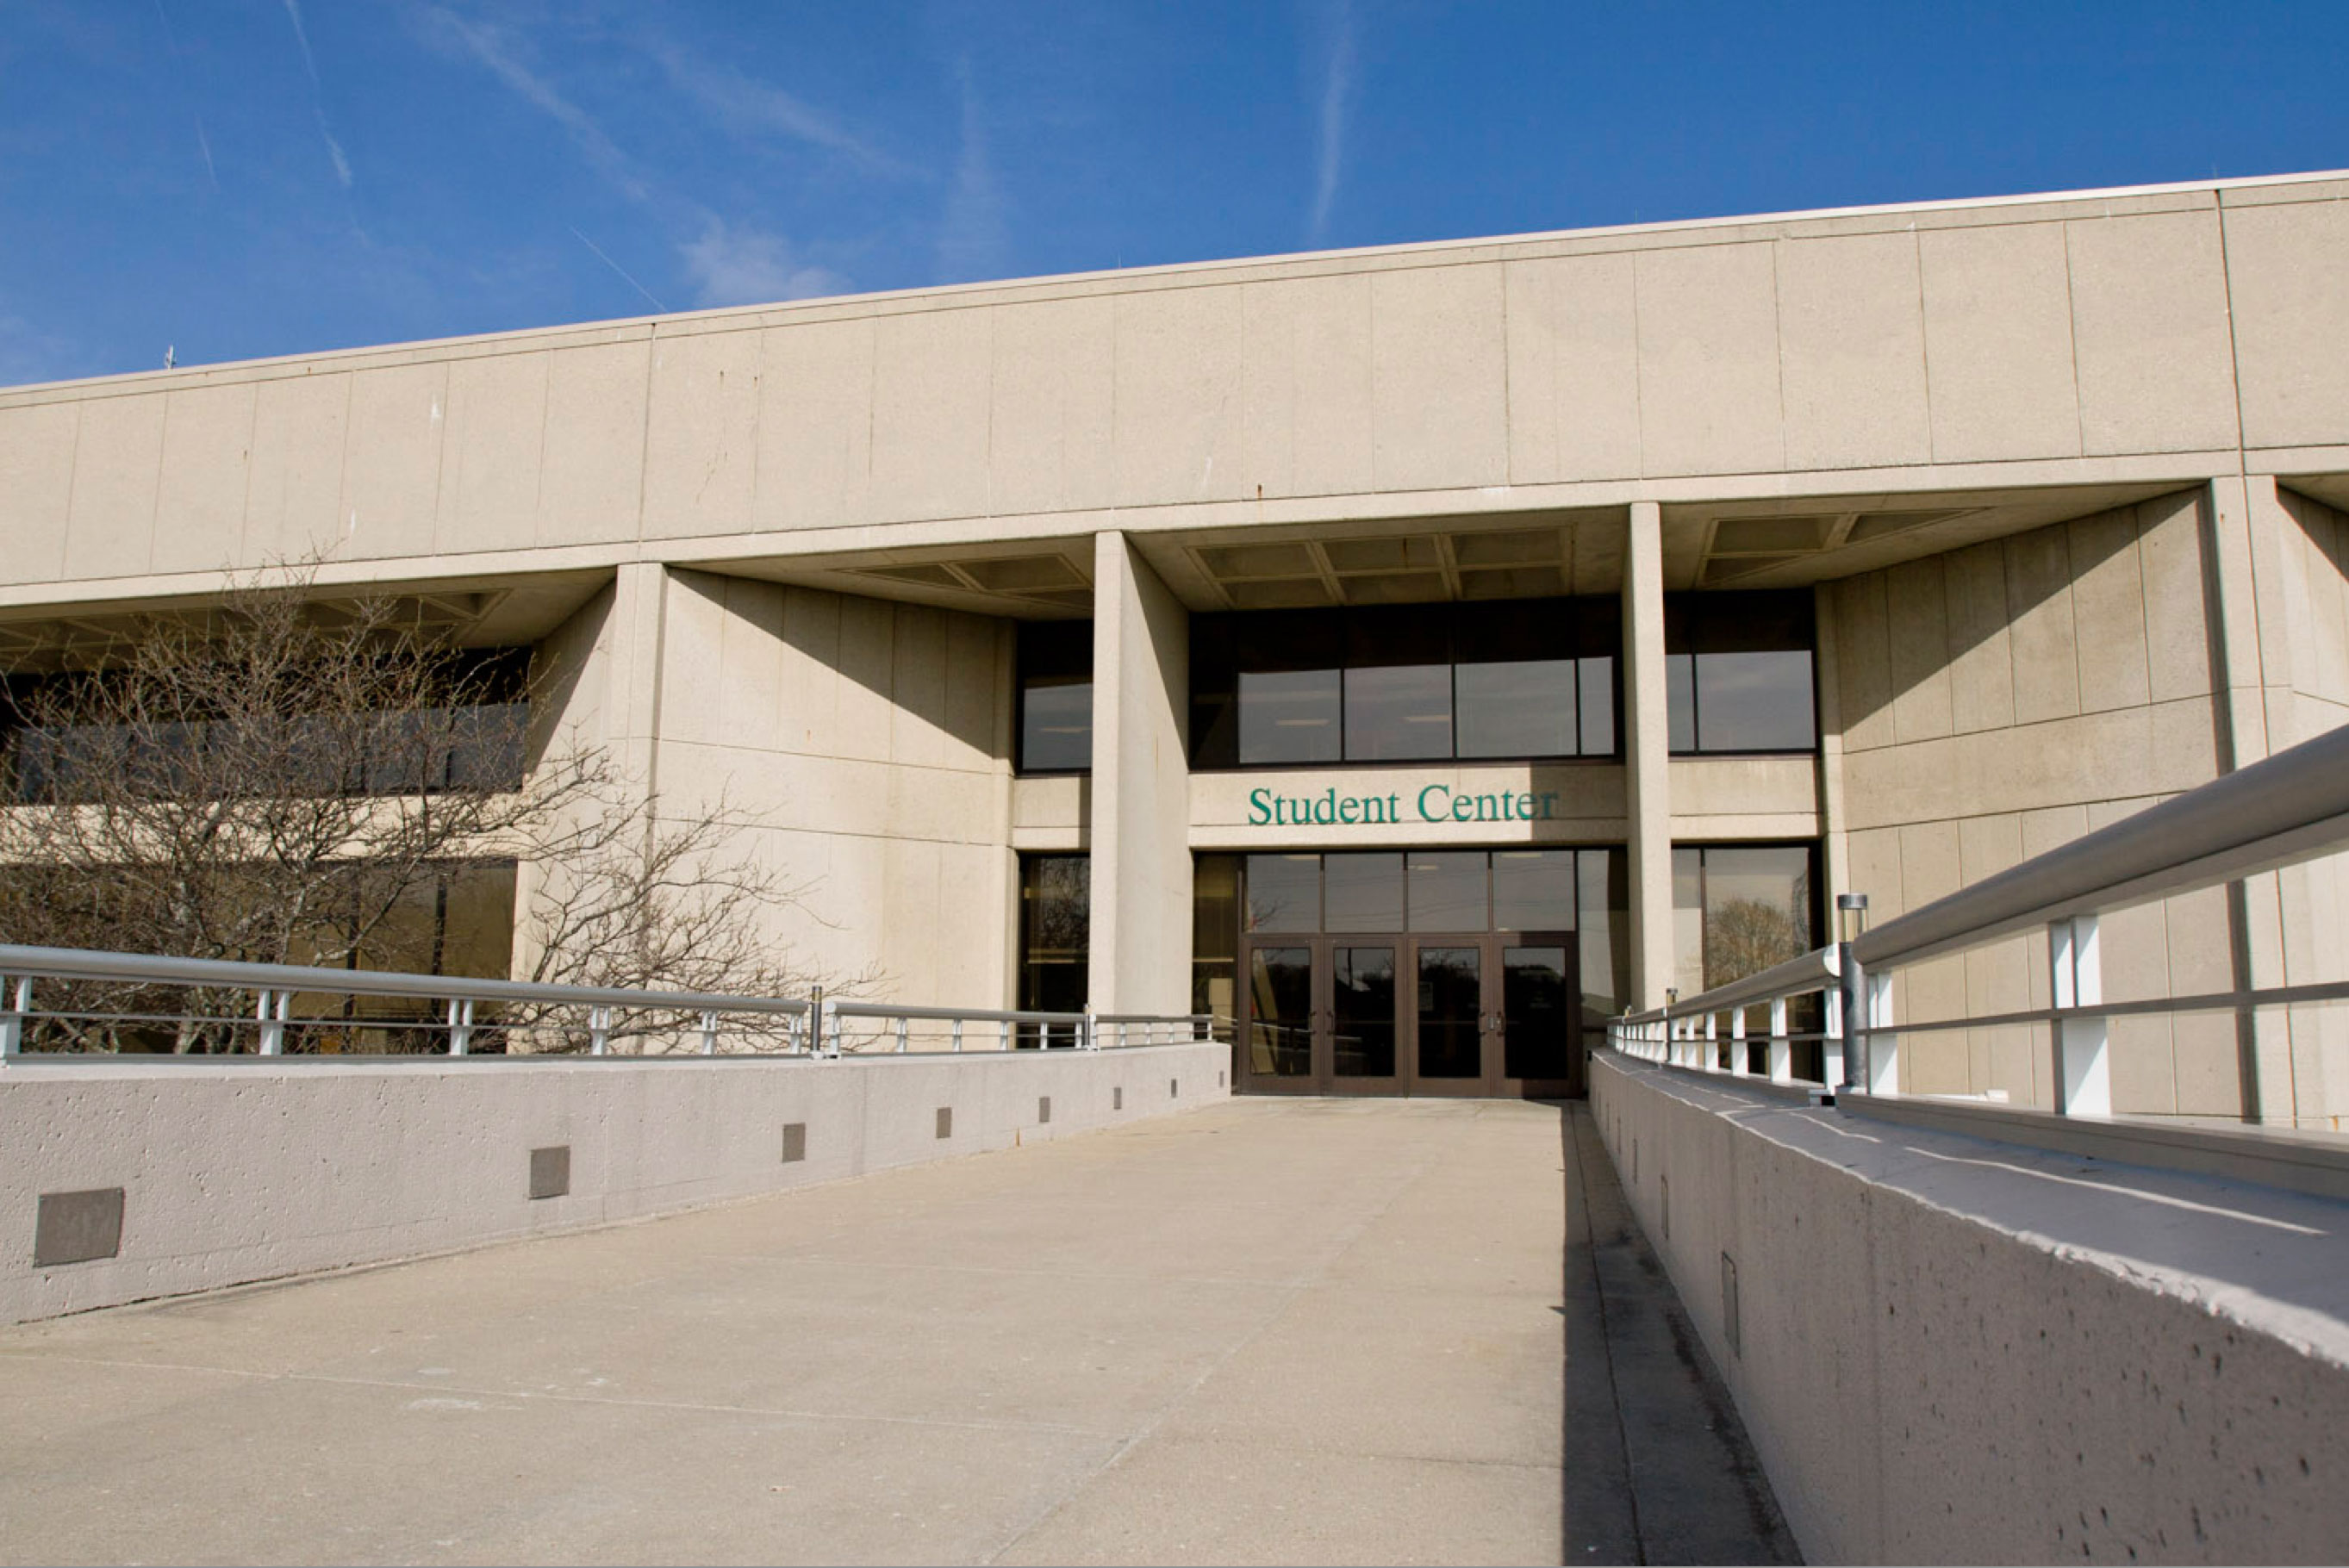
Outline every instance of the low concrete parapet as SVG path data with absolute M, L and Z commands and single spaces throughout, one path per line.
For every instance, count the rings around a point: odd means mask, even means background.
M 688 1209 L 883 1169 L 1065 1136 L 1226 1099 L 1229 1046 L 1202 1041 L 1122 1049 L 835 1057 L 523 1058 L 47 1062 L 10 1068 L 0 1084 L 0 1320 L 12 1322 L 296 1274 L 404 1258 Z
M 2338 1562 L 2349 1559 L 2349 1203 L 2220 1177 L 2126 1165 L 1807 1106 L 1795 1099 L 1601 1053 L 1591 1065 L 1592 1110 L 1630 1201 L 1728 1385 L 1806 1558 L 1814 1562 Z

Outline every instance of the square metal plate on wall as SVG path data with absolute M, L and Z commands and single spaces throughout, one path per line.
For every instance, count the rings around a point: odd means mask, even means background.
M 570 1190 L 570 1145 L 561 1145 L 531 1150 L 530 1156 L 529 1196 L 533 1201 L 567 1195 Z
M 125 1189 L 116 1188 L 42 1193 L 37 1200 L 34 1260 L 35 1267 L 47 1267 L 112 1258 L 119 1255 L 125 1203 Z
M 806 1124 L 802 1122 L 783 1124 L 781 1139 L 781 1163 L 804 1161 L 806 1155 Z

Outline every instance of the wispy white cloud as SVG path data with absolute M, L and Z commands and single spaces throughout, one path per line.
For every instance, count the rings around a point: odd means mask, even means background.
M 709 216 L 699 238 L 678 246 L 681 259 L 696 288 L 696 302 L 705 307 L 779 302 L 843 293 L 847 281 L 827 268 L 802 261 L 784 236 L 755 230 L 736 231 L 716 216 Z
M 940 276 L 947 281 L 962 281 L 1001 274 L 1007 246 L 1006 204 L 990 160 L 987 123 L 967 58 L 957 67 L 961 98 L 960 147 L 938 236 L 937 255 Z
M 176 35 L 161 0 L 154 0 L 154 7 L 175 67 L 175 72 L 184 79 L 188 73 L 188 62 L 177 41 Z M 218 174 L 208 136 L 201 112 L 191 110 L 197 142 L 211 187 L 215 193 L 221 190 Z
M 1309 227 L 1313 242 L 1325 241 L 1330 216 L 1342 176 L 1346 130 L 1356 85 L 1355 22 L 1350 0 L 1334 0 L 1327 14 L 1318 118 L 1316 180 Z
M 325 111 L 323 87 L 298 0 L 283 0 L 284 7 L 291 23 L 310 83 L 313 109 L 320 135 L 339 184 L 347 191 L 354 189 L 354 177 L 350 163 L 343 149 L 332 132 Z
M 740 134 L 753 136 L 776 135 L 843 155 L 870 171 L 903 175 L 917 172 L 846 128 L 834 117 L 781 88 L 751 79 L 734 67 L 709 62 L 690 55 L 671 41 L 656 39 L 647 46 L 673 87 L 709 117 Z
M 462 18 L 444 8 L 434 5 L 424 15 L 438 37 L 460 48 L 501 79 L 512 91 L 557 121 L 594 167 L 631 200 L 642 201 L 649 195 L 648 185 L 629 157 L 606 134 L 595 119 L 561 92 L 550 80 L 524 62 L 521 47 L 504 30 Z

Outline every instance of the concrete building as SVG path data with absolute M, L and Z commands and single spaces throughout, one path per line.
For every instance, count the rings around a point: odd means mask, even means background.
M 321 591 L 387 587 L 435 604 L 472 645 L 534 649 L 533 743 L 605 745 L 670 810 L 727 794 L 764 815 L 740 848 L 815 883 L 828 922 L 776 933 L 847 970 L 877 964 L 896 1000 L 1232 1015 L 1240 1088 L 1419 1093 L 1548 1091 L 1579 1082 L 1579 1028 L 1812 945 L 1827 892 L 1857 889 L 1893 913 L 2341 722 L 2349 695 L 2349 174 L 2321 175 L 1654 225 L 955 287 L 408 345 L 0 391 L 0 656 L 19 671 L 54 665 L 109 616 L 206 601 L 269 562 L 318 555 Z M 2116 1020 L 2112 1094 L 2121 1112 L 2337 1125 L 2349 1106 L 2349 1022 L 2316 1010 Z M 2323 864 L 2109 921 L 2107 994 L 2160 995 L 2334 976 L 2349 925 L 2349 882 Z M 2022 1026 L 1911 1037 L 1903 1088 L 2051 1103 L 2045 1030 Z M 2046 970 L 2022 939 L 1903 977 L 1904 1020 L 2030 1006 Z

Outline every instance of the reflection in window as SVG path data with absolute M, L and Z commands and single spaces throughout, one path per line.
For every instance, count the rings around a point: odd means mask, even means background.
M 1087 1002 L 1090 918 L 1090 858 L 1086 855 L 1037 855 L 1023 856 L 1020 862 L 1021 941 L 1018 1006 L 1021 1010 L 1082 1012 Z
M 1195 857 L 1191 1011 L 1213 1016 L 1220 1028 L 1236 1017 L 1236 963 L 1240 925 L 1238 898 L 1241 857 L 1226 853 L 1205 853 Z
M 1194 765 L 1204 769 L 1320 762 L 1609 756 L 1616 752 L 1616 657 L 1620 614 L 1613 599 L 1554 599 L 1361 609 L 1194 616 L 1190 653 Z
M 1019 718 L 1018 770 L 1025 773 L 1082 772 L 1092 769 L 1092 624 L 1089 621 L 1021 623 L 1018 635 Z
M 1397 851 L 1327 854 L 1324 862 L 1327 931 L 1337 933 L 1391 933 L 1403 930 L 1404 893 L 1404 855 Z
M 1669 748 L 1679 754 L 1816 750 L 1817 742 L 1813 676 L 1814 601 L 1807 592 L 1718 593 L 1669 595 L 1665 603 Z
M 1685 998 L 1753 975 L 1813 949 L 1819 942 L 1815 845 L 1683 846 L 1673 849 L 1675 986 Z M 1789 1023 L 1799 1033 L 1818 1028 L 1816 998 L 1799 1002 Z M 1796 1075 L 1816 1077 L 1816 1047 L 1797 1053 Z M 1746 1021 L 1749 1036 L 1767 1034 L 1765 1007 L 1755 1009 Z M 1761 1070 L 1767 1070 L 1762 1045 L 1751 1047 Z
M 1489 930 L 1488 886 L 1489 860 L 1486 851 L 1417 851 L 1407 855 L 1410 928 L 1415 932 L 1469 932 Z
M 1258 854 L 1246 858 L 1246 929 L 1251 932 L 1316 932 L 1321 929 L 1320 886 L 1320 856 L 1313 854 Z

